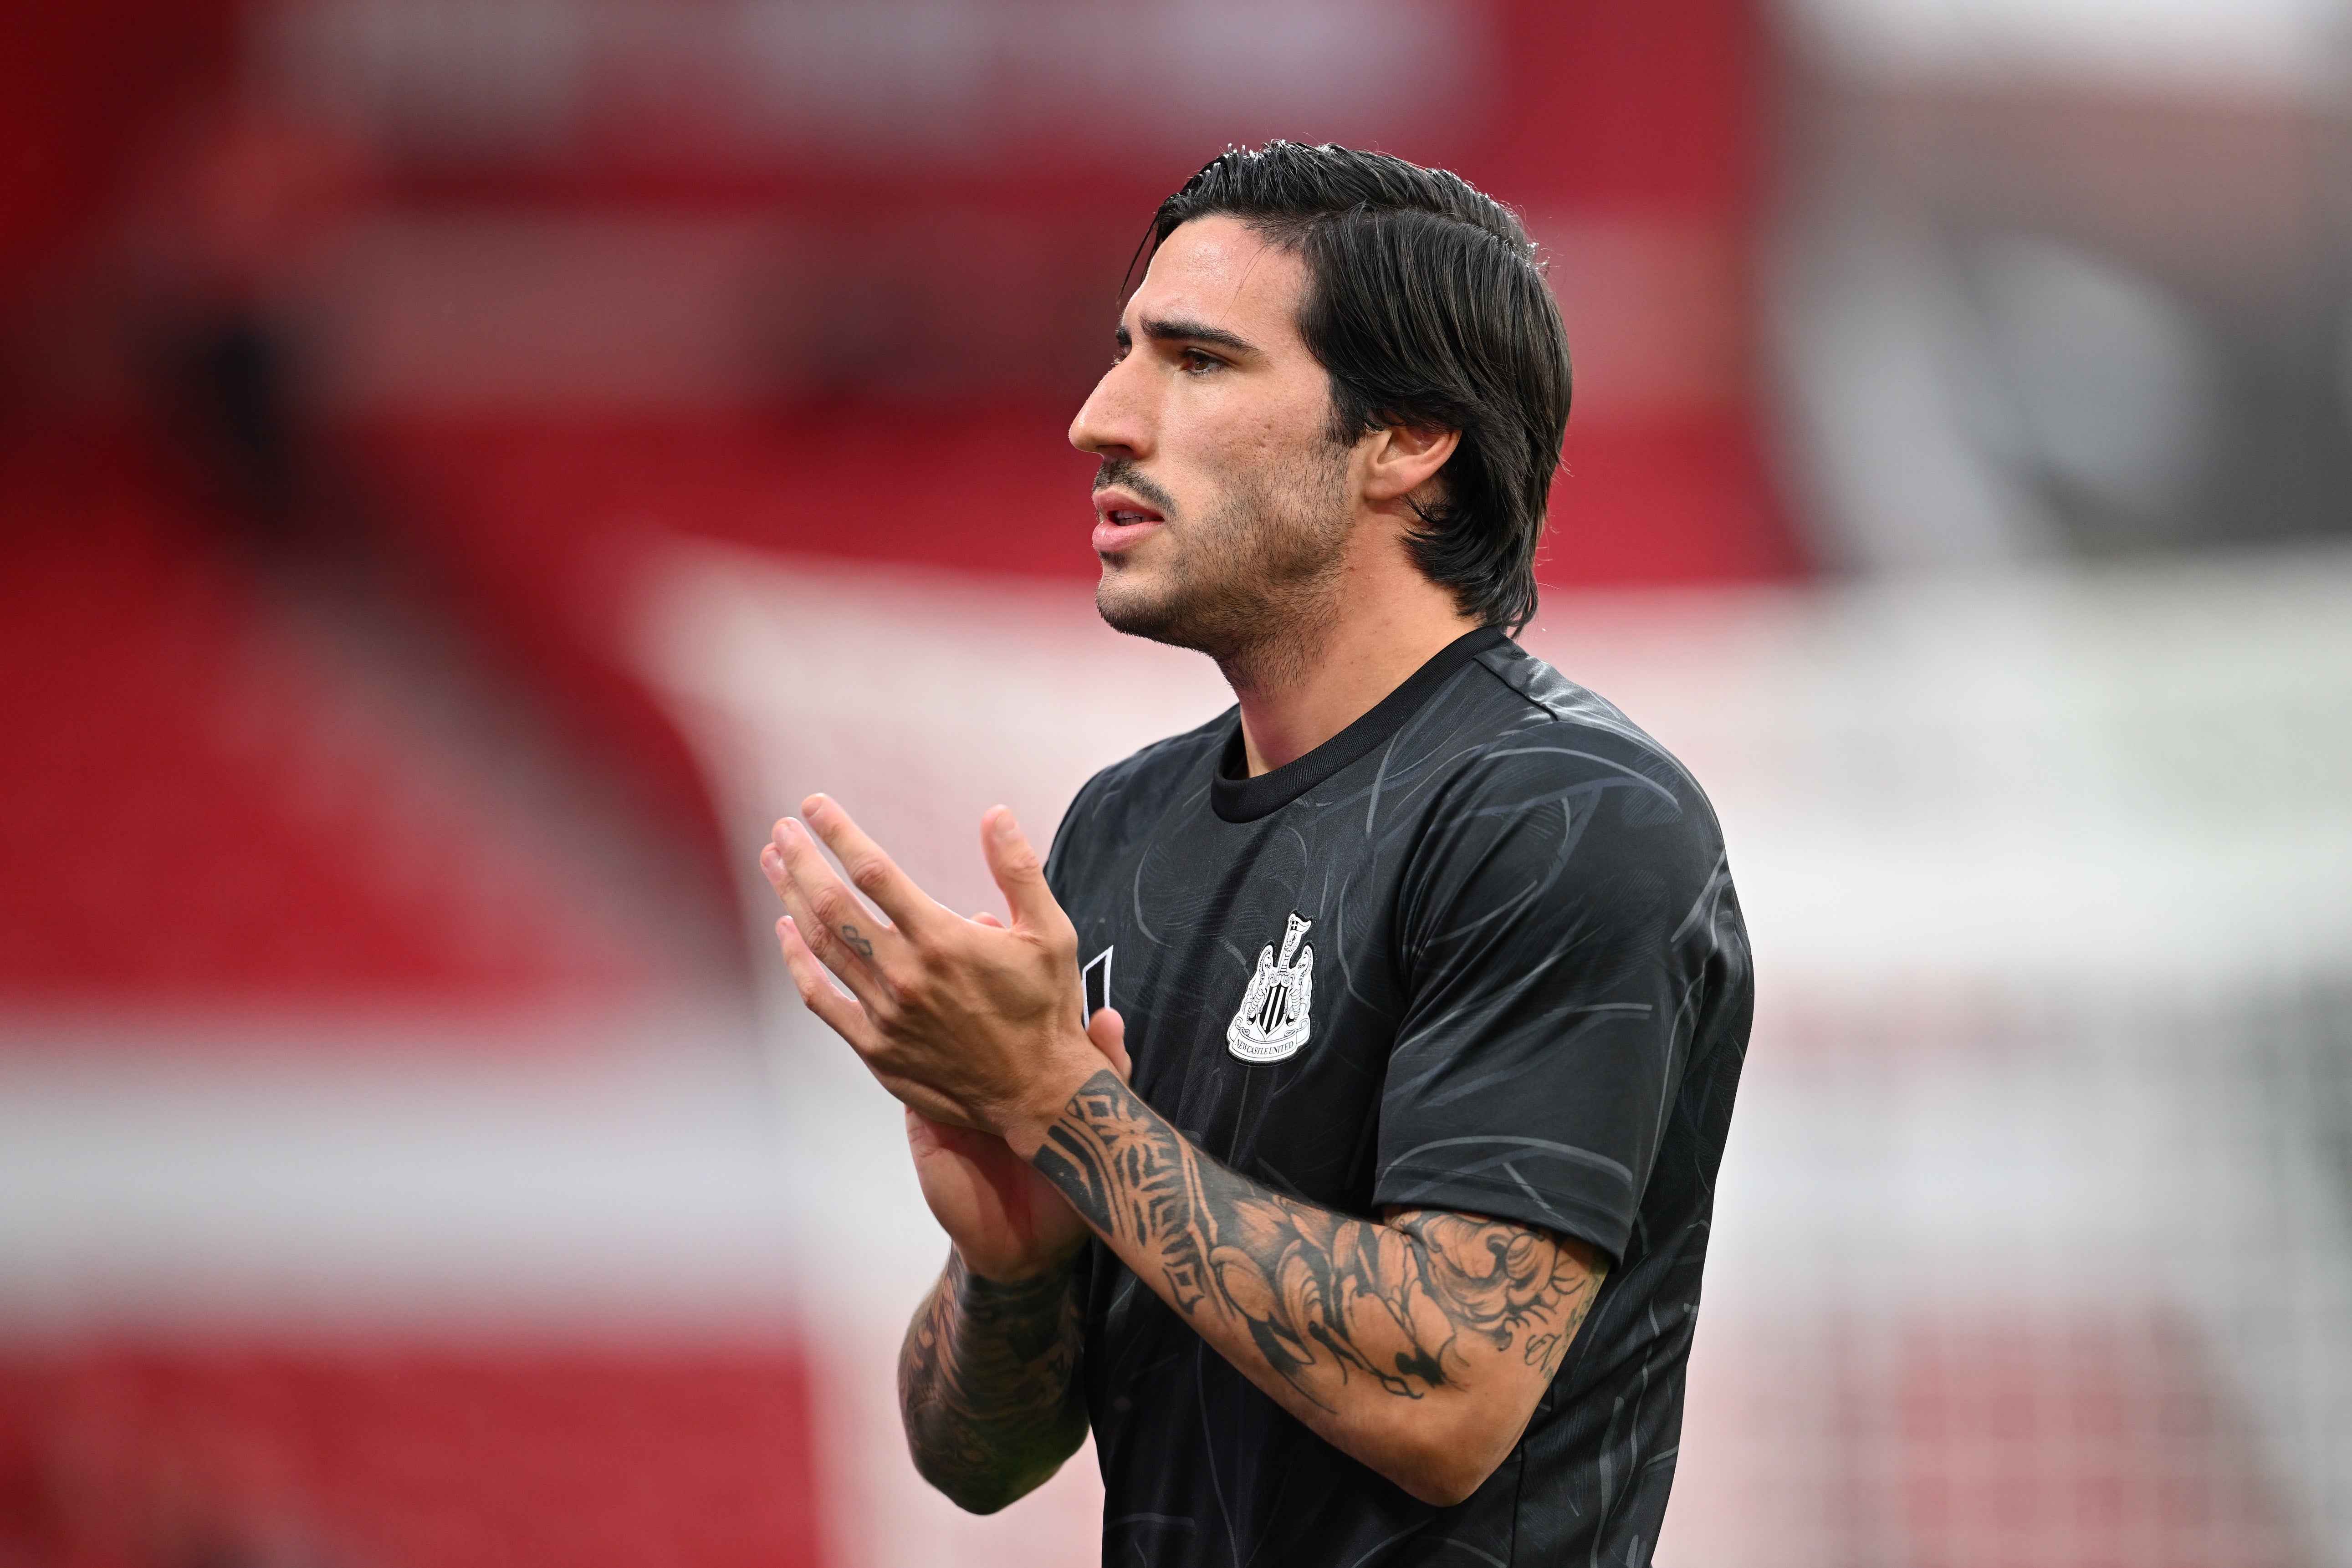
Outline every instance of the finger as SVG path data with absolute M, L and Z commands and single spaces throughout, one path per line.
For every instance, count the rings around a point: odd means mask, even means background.
M 786 874 L 779 847 L 787 830 L 790 818 L 780 818 L 772 826 L 770 839 L 762 844 L 758 858 L 762 873 L 781 896 L 782 891 L 782 879 Z
M 908 1137 L 910 1147 L 917 1152 L 941 1152 L 974 1156 L 984 1154 L 987 1151 L 975 1147 L 977 1140 L 994 1136 L 957 1123 L 937 1120 L 910 1105 L 904 1106 Z
M 1124 1042 L 1124 1017 L 1115 1009 L 1106 1006 L 1096 1011 L 1087 1026 L 1087 1037 L 1108 1059 L 1115 1075 L 1124 1082 L 1131 1080 L 1131 1059 Z
M 971 917 L 972 923 L 992 929 L 1004 930 L 1003 921 L 991 912 L 983 910 Z
M 788 874 L 773 880 L 794 930 L 796 938 L 871 1016 L 887 1000 L 887 986 L 874 966 L 870 954 L 850 945 L 853 940 L 871 946 L 866 932 L 875 922 L 861 910 L 857 912 L 866 923 L 854 920 L 841 921 L 839 927 L 818 913 L 805 890 Z
M 960 1103 L 914 1080 L 876 1070 L 870 1059 L 866 1064 L 880 1087 L 936 1129 L 943 1130 L 950 1136 L 959 1131 L 987 1131 Z
M 1015 928 L 1051 930 L 1068 923 L 1045 879 L 1042 861 L 1007 807 L 996 806 L 984 816 L 982 826 L 983 851 L 994 879 L 1005 898 Z
M 762 847 L 760 858 L 761 868 L 787 910 L 799 919 L 809 914 L 808 901 L 805 896 L 796 886 L 791 867 L 782 847 L 793 830 L 788 820 L 778 825 L 775 838 Z
M 783 898 L 790 877 L 779 846 L 786 829 L 785 822 L 779 821 L 771 840 L 762 846 L 759 857 L 760 868 L 780 898 Z
M 841 977 L 861 1002 L 872 1008 L 878 999 L 877 954 L 885 944 L 896 944 L 902 939 L 870 914 L 826 864 L 814 841 L 799 825 L 787 819 L 779 831 L 773 858 L 763 856 L 762 864 L 804 942 L 826 968 Z
M 803 802 L 803 818 L 838 858 L 852 886 L 870 900 L 891 921 L 910 935 L 946 914 L 854 821 L 837 802 L 819 794 Z
M 777 932 L 781 950 L 803 1005 L 864 1056 L 875 1042 L 870 1020 L 858 1000 L 842 994 L 803 937 L 794 919 L 787 915 L 777 921 Z
M 911 1105 L 903 1105 L 907 1138 L 910 1152 L 919 1161 L 929 1154 L 960 1152 L 955 1141 L 964 1130 L 929 1117 Z

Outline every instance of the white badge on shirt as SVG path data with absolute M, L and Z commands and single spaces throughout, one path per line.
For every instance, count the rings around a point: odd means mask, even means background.
M 1257 1063 L 1278 1061 L 1293 1056 L 1305 1045 L 1309 1036 L 1314 951 L 1311 946 L 1301 948 L 1302 939 L 1314 922 L 1290 913 L 1278 963 L 1271 942 L 1263 949 L 1255 973 L 1226 1033 L 1230 1050 L 1238 1059 Z

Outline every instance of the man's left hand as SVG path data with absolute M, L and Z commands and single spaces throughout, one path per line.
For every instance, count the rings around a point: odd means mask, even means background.
M 1103 1058 L 1081 1027 L 1076 931 L 1046 886 L 1040 859 L 1006 808 L 997 807 L 982 818 L 982 851 L 1010 910 L 1011 924 L 959 916 L 929 897 L 826 795 L 803 802 L 805 826 L 788 818 L 779 822 L 761 863 L 789 912 L 778 926 L 780 944 L 803 1003 L 848 1042 L 887 1090 L 926 1117 L 1003 1136 L 1024 1160 L 1077 1086 L 1103 1067 Z M 811 831 L 840 859 L 847 883 L 826 863 Z M 863 893 L 887 918 L 877 922 L 856 894 Z

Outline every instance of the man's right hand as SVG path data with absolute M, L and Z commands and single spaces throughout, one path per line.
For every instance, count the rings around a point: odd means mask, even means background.
M 1003 1284 L 1033 1278 L 1066 1265 L 1089 1237 L 1090 1231 L 1055 1186 L 993 1134 L 936 1121 L 909 1108 L 906 1112 L 908 1138 L 925 1200 L 973 1274 Z M 1129 1073 L 1122 1018 L 1114 1009 L 1099 1009 L 1088 1026 L 1087 1035 L 1123 1080 Z

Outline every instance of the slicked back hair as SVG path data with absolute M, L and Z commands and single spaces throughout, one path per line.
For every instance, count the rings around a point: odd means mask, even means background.
M 1184 222 L 1222 214 L 1238 218 L 1276 246 L 1301 255 L 1309 279 L 1298 322 L 1305 342 L 1330 377 L 1335 442 L 1350 446 L 1367 430 L 1400 426 L 1460 431 L 1459 446 L 1440 472 L 1442 500 L 1421 508 L 1407 544 L 1422 571 L 1453 593 L 1464 615 L 1517 631 L 1536 613 L 1535 558 L 1570 405 L 1571 373 L 1564 326 L 1530 239 L 1514 214 L 1451 172 L 1423 168 L 1388 154 L 1275 141 L 1259 149 L 1228 149 L 1159 205 L 1151 242 L 1155 247 Z

